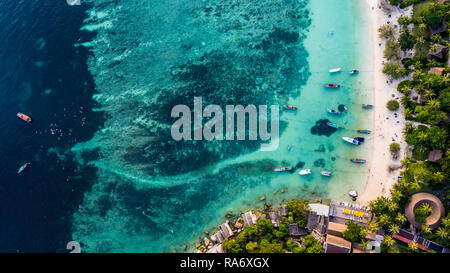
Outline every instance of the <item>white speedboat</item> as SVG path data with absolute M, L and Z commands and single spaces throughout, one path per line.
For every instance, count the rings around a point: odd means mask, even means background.
M 321 174 L 323 176 L 330 177 L 331 176 L 331 172 L 327 171 L 322 171 Z
M 306 170 L 302 170 L 297 174 L 302 175 L 306 175 L 311 174 L 311 169 L 304 169 Z
M 336 68 L 334 69 L 330 69 L 329 72 L 332 73 L 336 73 L 342 71 L 342 68 Z
M 359 141 L 355 139 L 347 137 L 343 137 L 343 140 L 354 145 L 359 145 Z

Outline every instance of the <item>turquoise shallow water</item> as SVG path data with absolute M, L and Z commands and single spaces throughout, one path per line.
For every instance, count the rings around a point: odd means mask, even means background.
M 191 244 L 207 227 L 212 229 L 224 220 L 224 214 L 263 205 L 258 197 L 265 194 L 267 202 L 276 205 L 289 198 L 325 199 L 335 198 L 346 199 L 349 189 L 362 190 L 367 174 L 367 167 L 350 164 L 349 157 L 369 158 L 370 142 L 357 148 L 343 144 L 342 136 L 356 136 L 356 129 L 371 128 L 371 113 L 361 109 L 361 103 L 370 103 L 370 56 L 363 51 L 370 44 L 361 1 L 340 0 L 232 1 L 209 0 L 205 1 L 133 1 L 94 1 L 83 30 L 98 32 L 95 40 L 81 45 L 90 48 L 93 54 L 89 62 L 89 68 L 94 77 L 98 92 L 93 98 L 99 103 L 96 110 L 105 112 L 107 121 L 91 141 L 78 144 L 71 149 L 80 163 L 97 166 L 97 178 L 90 191 L 85 194 L 83 204 L 73 218 L 73 239 L 80 241 L 85 252 L 158 252 L 181 251 L 183 244 Z M 267 105 L 288 103 L 299 107 L 298 113 L 282 113 L 282 132 L 279 149 L 273 152 L 260 151 L 258 142 L 219 141 L 173 142 L 169 135 L 172 122 L 170 111 L 173 106 L 182 103 L 192 106 L 193 96 L 202 96 L 205 104 L 242 104 Z M 327 118 L 345 128 L 328 137 L 310 134 L 316 121 Z M 272 171 L 275 166 L 299 164 L 315 172 L 307 178 L 292 174 L 275 175 Z M 341 117 L 329 117 L 325 109 L 336 108 L 340 104 L 348 105 L 350 111 Z M 327 70 L 341 66 L 344 70 L 361 69 L 360 75 L 353 77 L 344 72 L 331 76 Z M 341 84 L 342 88 L 336 91 L 325 90 L 320 84 L 331 81 Z M 333 170 L 334 176 L 328 179 L 320 176 L 320 170 Z

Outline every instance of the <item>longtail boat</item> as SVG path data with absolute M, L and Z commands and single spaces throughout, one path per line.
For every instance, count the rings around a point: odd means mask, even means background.
M 283 105 L 284 108 L 288 110 L 297 110 L 298 108 L 293 106 L 287 105 Z
M 326 83 L 322 85 L 327 88 L 338 88 L 341 86 L 337 84 L 327 83 Z
M 26 163 L 20 167 L 17 172 L 19 174 L 23 172 L 30 164 L 31 166 L 31 163 Z
M 286 167 L 282 167 L 274 169 L 275 172 L 282 172 L 291 171 L 292 169 L 292 167 L 288 166 Z
M 18 117 L 24 121 L 28 123 L 34 122 L 32 121 L 34 120 L 30 117 L 20 112 L 17 113 L 17 117 Z
M 362 107 L 364 109 L 373 109 L 374 107 L 374 105 L 367 104 L 363 104 Z
M 338 125 L 331 122 L 326 122 L 326 125 L 330 127 L 338 129 L 342 129 L 343 127 L 338 126 Z
M 342 68 L 336 68 L 334 69 L 330 69 L 329 72 L 332 73 L 336 73 L 342 71 Z
M 350 71 L 349 74 L 354 75 L 354 74 L 358 74 L 359 72 L 359 71 L 355 69 L 355 70 Z
M 356 131 L 362 134 L 371 134 L 371 131 L 369 130 L 358 130 Z
M 355 163 L 366 163 L 366 160 L 357 158 L 353 158 L 349 160 L 352 162 Z
M 334 115 L 341 115 L 342 113 L 342 112 L 334 110 L 335 109 L 327 109 L 327 112 Z
M 343 140 L 354 145 L 358 145 L 360 144 L 358 140 L 351 138 L 347 137 L 343 137 Z

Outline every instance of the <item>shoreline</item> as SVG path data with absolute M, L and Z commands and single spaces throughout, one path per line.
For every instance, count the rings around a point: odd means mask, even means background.
M 375 106 L 373 116 L 373 136 L 371 140 L 371 152 L 368 175 L 366 181 L 364 190 L 358 198 L 357 203 L 365 205 L 370 201 L 382 196 L 387 197 L 390 195 L 390 191 L 400 172 L 398 169 L 392 172 L 388 170 L 390 165 L 399 165 L 405 154 L 407 146 L 402 133 L 403 128 L 406 123 L 402 106 L 396 111 L 389 111 L 386 107 L 386 103 L 390 100 L 395 99 L 399 100 L 401 95 L 397 90 L 397 84 L 402 80 L 396 80 L 389 84 L 386 81 L 390 78 L 382 73 L 383 65 L 383 61 L 386 61 L 383 55 L 385 41 L 378 37 L 378 28 L 390 20 L 392 24 L 396 24 L 399 17 L 412 11 L 411 7 L 404 10 L 393 10 L 390 18 L 382 9 L 377 7 L 378 0 L 367 0 L 366 3 L 370 13 L 371 28 L 373 68 L 372 79 L 373 83 L 372 90 L 372 97 Z M 399 143 L 401 147 L 401 151 L 397 159 L 393 160 L 389 151 L 389 145 L 394 142 Z M 393 114 L 396 113 L 397 117 Z

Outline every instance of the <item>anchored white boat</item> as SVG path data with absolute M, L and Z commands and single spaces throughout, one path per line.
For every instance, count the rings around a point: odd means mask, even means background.
M 332 73 L 336 73 L 342 71 L 342 68 L 336 68 L 334 69 L 330 69 L 329 72 Z
M 311 169 L 304 169 L 306 170 L 302 170 L 297 174 L 302 175 L 306 175 L 311 174 Z
M 331 172 L 327 171 L 322 171 L 321 174 L 323 176 L 330 177 L 331 176 Z
M 359 145 L 359 141 L 355 139 L 347 137 L 343 137 L 343 140 L 354 145 Z

